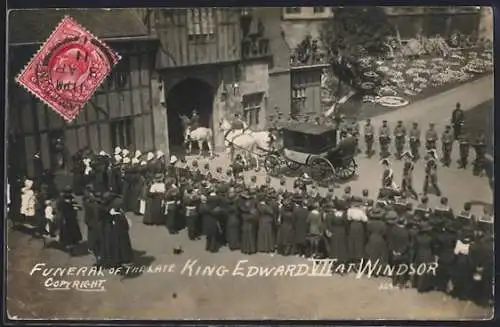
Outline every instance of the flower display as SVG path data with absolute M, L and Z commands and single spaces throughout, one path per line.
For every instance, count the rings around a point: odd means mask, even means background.
M 448 84 L 464 82 L 473 78 L 479 74 L 485 74 L 493 71 L 493 57 L 491 51 L 485 50 L 481 52 L 456 50 L 449 48 L 439 40 L 426 40 L 427 53 L 439 53 L 439 55 L 429 56 L 429 58 L 421 58 L 417 59 L 399 56 L 389 62 L 367 57 L 361 58 L 360 62 L 365 71 L 362 75 L 368 80 L 361 84 L 363 89 L 370 89 L 374 85 L 368 81 L 379 76 L 383 77 L 382 87 L 374 88 L 376 96 L 364 96 L 363 101 L 384 104 L 384 101 L 380 102 L 377 98 L 391 96 L 411 97 L 419 94 L 430 88 L 441 87 Z

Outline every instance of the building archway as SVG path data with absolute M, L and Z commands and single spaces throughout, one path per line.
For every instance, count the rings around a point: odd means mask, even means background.
M 170 150 L 177 148 L 183 144 L 184 139 L 181 121 L 178 115 L 186 115 L 190 118 L 193 111 L 197 109 L 199 116 L 199 120 L 200 126 L 211 127 L 212 125 L 211 121 L 212 117 L 213 109 L 214 91 L 210 84 L 202 80 L 195 78 L 187 78 L 174 85 L 167 93 L 167 113 Z

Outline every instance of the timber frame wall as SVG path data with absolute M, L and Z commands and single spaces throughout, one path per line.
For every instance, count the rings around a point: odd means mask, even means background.
M 153 41 L 127 41 L 123 42 L 110 42 L 110 46 L 121 55 L 122 59 L 114 69 L 113 74 L 106 79 L 74 121 L 68 124 L 56 113 L 17 84 L 14 79 L 35 52 L 38 47 L 18 47 L 10 49 L 10 61 L 8 99 L 8 132 L 10 142 L 17 141 L 9 146 L 9 161 L 15 165 L 30 176 L 34 174 L 33 155 L 39 151 L 45 170 L 51 166 L 50 147 L 50 135 L 55 132 L 62 132 L 65 140 L 66 154 L 65 161 L 69 162 L 70 156 L 78 150 L 88 146 L 95 151 L 103 150 L 109 153 L 112 151 L 110 124 L 115 121 L 129 117 L 132 121 L 132 142 L 139 151 L 155 150 L 155 127 L 153 115 L 155 99 L 153 82 L 154 62 L 157 46 Z M 125 77 L 123 85 L 116 84 L 117 75 L 121 73 Z

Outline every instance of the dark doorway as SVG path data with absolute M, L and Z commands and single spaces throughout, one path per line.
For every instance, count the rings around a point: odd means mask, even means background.
M 180 82 L 170 89 L 167 94 L 167 113 L 169 136 L 169 141 L 171 149 L 181 146 L 184 140 L 183 132 L 181 122 L 179 115 L 184 115 L 191 117 L 193 111 L 197 109 L 199 116 L 199 120 L 200 126 L 211 127 L 214 93 L 211 86 L 207 83 L 201 80 L 193 78 L 189 78 Z

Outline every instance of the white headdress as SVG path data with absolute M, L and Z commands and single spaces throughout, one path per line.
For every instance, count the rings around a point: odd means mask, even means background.
M 125 149 L 124 148 L 121 152 L 123 156 L 126 156 L 130 153 L 129 150 Z
M 151 152 L 150 151 L 147 155 L 147 160 L 149 161 L 153 159 L 154 159 L 154 154 Z
M 147 164 L 146 161 L 141 161 L 140 164 L 141 166 L 145 166 Z
M 163 157 L 164 155 L 164 153 L 160 150 L 159 149 L 156 153 L 156 157 L 159 158 Z
M 119 155 L 117 153 L 114 157 L 114 159 L 118 162 L 120 162 L 122 159 L 123 158 Z
M 99 153 L 100 156 L 107 156 L 108 154 L 103 150 L 102 149 Z
M 390 161 L 386 158 L 383 159 L 379 162 L 383 165 L 387 165 L 390 166 Z
M 177 161 L 177 157 L 174 155 L 173 154 L 170 158 L 170 164 L 175 164 Z
M 130 161 L 133 162 L 131 163 L 135 165 L 139 163 L 139 159 L 135 157 Z
M 130 158 L 126 157 L 123 159 L 123 163 L 126 164 L 130 163 Z
M 141 151 L 137 150 L 136 149 L 134 157 L 137 158 L 138 158 L 142 155 Z
M 123 150 L 119 147 L 115 147 L 114 152 L 115 155 L 117 155 L 121 153 L 122 151 Z

